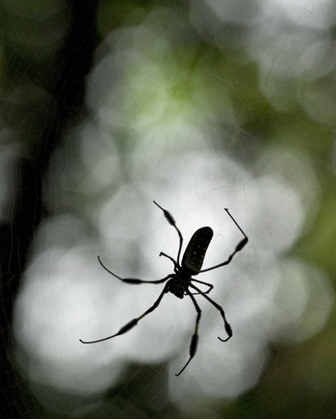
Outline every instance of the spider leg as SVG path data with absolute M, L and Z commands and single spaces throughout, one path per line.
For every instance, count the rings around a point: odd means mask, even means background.
M 197 312 L 197 314 L 194 332 L 191 339 L 189 351 L 190 356 L 189 359 L 182 369 L 181 369 L 179 373 L 175 374 L 175 376 L 179 376 L 186 368 L 192 359 L 195 355 L 197 351 L 198 341 L 199 338 L 198 333 L 198 329 L 199 323 L 201 316 L 201 310 L 195 299 L 192 294 L 188 291 L 187 292 L 187 293 L 190 297 L 194 305 Z
M 162 208 L 159 204 L 154 201 L 153 201 L 155 205 L 161 209 L 163 211 L 164 215 L 169 223 L 169 224 L 173 226 L 177 232 L 179 236 L 179 247 L 177 257 L 177 264 L 180 265 L 180 255 L 182 247 L 183 242 L 183 238 L 181 233 L 177 226 L 176 227 L 176 223 L 172 215 L 166 210 Z
M 209 287 L 210 288 L 206 291 L 202 293 L 206 294 L 209 294 L 210 292 L 214 287 L 212 284 L 192 278 L 191 281 L 200 283 L 205 285 Z M 193 295 L 197 295 L 200 293 L 190 293 Z
M 169 259 L 173 262 L 174 266 L 175 272 L 178 270 L 178 266 L 176 261 L 171 257 L 163 252 L 160 252 L 159 256 L 161 256 L 159 257 L 163 256 Z
M 215 269 L 229 264 L 237 252 L 241 251 L 244 248 L 248 241 L 248 238 L 244 232 L 232 216 L 227 208 L 225 208 L 225 210 L 236 225 L 243 235 L 245 237 L 239 242 L 234 251 L 228 258 L 225 262 L 219 264 L 209 268 L 199 271 L 201 273 Z
M 109 273 L 118 279 L 126 283 L 131 284 L 138 284 L 147 283 L 157 284 L 162 283 L 169 279 L 170 276 L 171 278 L 171 274 L 170 274 L 162 279 L 156 280 L 151 281 L 138 279 L 134 278 L 122 278 L 118 276 L 114 273 L 109 270 L 102 262 L 99 256 L 98 257 L 99 262 L 104 269 Z
M 229 340 L 232 336 L 232 329 L 229 323 L 227 322 L 224 310 L 223 309 L 223 308 L 214 301 L 203 292 L 195 286 L 192 284 L 190 284 L 190 288 L 191 287 L 197 291 L 213 305 L 217 309 L 218 309 L 223 319 L 226 332 L 228 334 L 228 338 L 225 339 L 225 340 L 218 337 L 219 340 L 225 342 Z
M 106 337 L 102 339 L 91 341 L 84 341 L 80 339 L 79 341 L 83 343 L 84 344 L 89 344 L 96 343 L 108 340 L 114 337 L 118 336 L 127 332 L 131 329 L 136 326 L 138 322 L 148 314 L 156 309 L 159 305 L 163 297 L 167 292 L 170 284 L 166 284 L 158 299 L 155 302 L 149 309 L 140 316 L 137 318 L 133 319 L 122 327 L 120 329 L 116 334 Z

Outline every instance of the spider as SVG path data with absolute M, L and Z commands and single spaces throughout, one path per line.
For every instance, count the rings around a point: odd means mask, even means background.
M 179 376 L 186 368 L 195 355 L 197 350 L 199 336 L 198 335 L 198 329 L 201 316 L 201 310 L 194 296 L 195 295 L 201 295 L 213 305 L 219 312 L 224 322 L 224 326 L 228 337 L 225 339 L 218 337 L 219 341 L 226 342 L 232 337 L 232 329 L 226 318 L 223 308 L 208 296 L 214 285 L 196 279 L 191 277 L 229 264 L 237 252 L 241 251 L 248 242 L 248 238 L 230 213 L 226 207 L 225 210 L 229 216 L 238 228 L 244 237 L 238 244 L 226 261 L 206 269 L 201 270 L 203 263 L 204 257 L 213 235 L 213 230 L 209 227 L 203 227 L 197 230 L 190 239 L 180 264 L 180 256 L 183 243 L 183 237 L 175 222 L 173 216 L 166 210 L 153 200 L 153 203 L 162 210 L 166 219 L 175 229 L 179 237 L 179 245 L 176 262 L 172 257 L 162 252 L 158 256 L 163 256 L 171 260 L 174 266 L 174 272 L 161 279 L 151 281 L 134 278 L 122 278 L 111 271 L 103 264 L 99 256 L 98 257 L 99 262 L 106 271 L 118 279 L 129 284 L 157 284 L 167 282 L 158 298 L 150 308 L 137 318 L 133 319 L 121 328 L 116 334 L 94 341 L 87 341 L 79 340 L 85 344 L 89 344 L 101 342 L 123 334 L 127 332 L 137 325 L 139 321 L 158 307 L 162 299 L 166 293 L 170 292 L 181 299 L 188 294 L 197 312 L 195 327 L 191 339 L 189 351 L 189 359 L 180 371 L 174 375 Z M 207 286 L 209 289 L 204 292 L 197 287 L 194 283 L 198 283 Z M 189 290 L 192 289 L 197 292 L 193 293 Z

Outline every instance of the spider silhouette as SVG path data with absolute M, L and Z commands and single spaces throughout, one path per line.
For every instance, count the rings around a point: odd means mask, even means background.
M 228 341 L 232 336 L 232 329 L 226 318 L 223 308 L 208 296 L 214 285 L 196 279 L 191 277 L 229 264 L 237 252 L 241 251 L 248 242 L 248 238 L 230 213 L 226 207 L 225 210 L 229 216 L 238 228 L 244 237 L 238 244 L 226 261 L 206 269 L 202 269 L 204 258 L 208 247 L 213 236 L 213 230 L 209 227 L 203 227 L 197 230 L 190 239 L 180 264 L 180 256 L 183 243 L 183 238 L 181 233 L 177 226 L 173 217 L 168 211 L 164 209 L 157 203 L 153 201 L 163 212 L 169 224 L 173 226 L 177 232 L 179 237 L 179 246 L 176 261 L 168 255 L 162 252 L 159 255 L 167 258 L 173 262 L 174 266 L 174 272 L 161 279 L 151 281 L 134 278 L 122 278 L 111 271 L 103 264 L 99 256 L 98 257 L 99 262 L 106 271 L 118 279 L 128 284 L 157 284 L 167 282 L 158 298 L 150 308 L 137 318 L 133 319 L 121 328 L 116 334 L 94 341 L 87 341 L 79 340 L 85 344 L 91 344 L 101 342 L 123 334 L 127 332 L 137 325 L 139 321 L 158 307 L 162 299 L 166 293 L 171 292 L 177 297 L 181 299 L 186 295 L 190 297 L 197 313 L 194 332 L 191 338 L 189 353 L 190 357 L 186 363 L 176 376 L 179 376 L 186 368 L 195 355 L 197 350 L 199 336 L 198 335 L 198 329 L 201 316 L 201 310 L 194 296 L 195 295 L 201 295 L 213 305 L 219 312 L 224 322 L 224 326 L 228 336 L 225 340 L 219 337 L 217 338 L 223 342 Z M 194 283 L 198 283 L 207 286 L 209 289 L 204 292 L 197 287 Z M 192 289 L 197 292 L 193 293 L 189 290 Z

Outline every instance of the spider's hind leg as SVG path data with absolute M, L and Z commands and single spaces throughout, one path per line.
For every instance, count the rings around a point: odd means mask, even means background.
M 174 219 L 172 215 L 166 210 L 160 206 L 157 202 L 153 201 L 156 206 L 160 208 L 163 212 L 165 217 L 169 224 L 173 226 L 177 232 L 179 237 L 179 247 L 177 257 L 177 265 L 181 264 L 180 263 L 180 256 L 183 242 L 183 238 L 182 234 L 178 228 Z
M 227 260 L 222 263 L 216 265 L 199 271 L 201 273 L 209 271 L 226 265 L 230 264 L 233 258 L 238 252 L 242 251 L 245 246 L 248 242 L 248 238 L 242 229 L 238 224 L 231 214 L 227 208 L 225 208 L 225 210 L 229 216 L 243 235 L 244 237 L 238 244 L 235 249 L 230 255 Z

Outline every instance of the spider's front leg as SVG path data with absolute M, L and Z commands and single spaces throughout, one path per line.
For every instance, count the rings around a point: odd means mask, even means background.
M 168 292 L 169 288 L 169 283 L 167 283 L 164 288 L 159 297 L 151 307 L 145 312 L 140 316 L 137 318 L 133 319 L 122 327 L 116 334 L 106 337 L 102 339 L 91 341 L 84 341 L 80 339 L 79 341 L 83 343 L 84 344 L 91 344 L 100 342 L 108 340 L 112 338 L 123 334 L 127 332 L 137 325 L 138 322 L 148 314 L 156 309 L 159 305 L 164 295 Z
M 195 355 L 197 351 L 198 341 L 199 338 L 198 333 L 198 329 L 199 323 L 201 316 L 201 310 L 192 294 L 187 290 L 187 293 L 190 297 L 194 305 L 197 312 L 197 314 L 194 332 L 191 339 L 189 351 L 190 356 L 188 361 L 180 371 L 177 375 L 176 373 L 175 376 L 179 376 L 186 368 L 192 359 Z
M 226 318 L 225 313 L 222 307 L 214 301 L 203 292 L 195 286 L 192 284 L 189 286 L 192 287 L 194 289 L 211 303 L 217 309 L 218 309 L 221 315 L 224 322 L 225 329 L 228 336 L 226 339 L 223 339 L 219 337 L 218 338 L 220 341 L 225 342 L 229 340 L 232 336 L 232 329 L 230 325 L 227 321 Z

